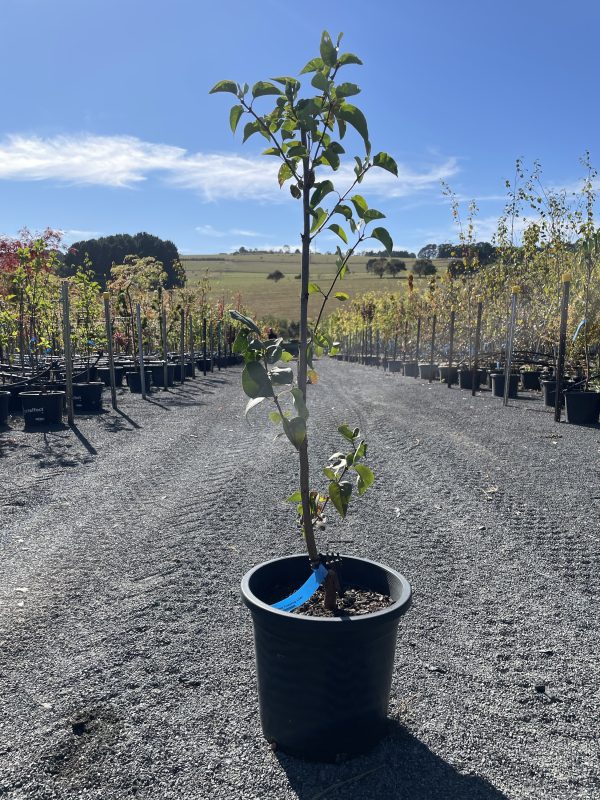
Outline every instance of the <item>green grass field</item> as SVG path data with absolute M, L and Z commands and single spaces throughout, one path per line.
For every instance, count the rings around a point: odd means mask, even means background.
M 241 292 L 243 305 L 259 318 L 269 315 L 280 319 L 299 320 L 299 280 L 294 277 L 300 274 L 300 256 L 293 254 L 258 254 L 236 255 L 225 254 L 221 255 L 192 255 L 180 257 L 186 272 L 189 286 L 196 284 L 203 278 L 208 278 L 211 288 L 210 296 L 214 301 L 222 297 L 228 305 L 237 292 Z M 408 274 L 415 259 L 404 259 L 408 270 L 395 278 L 387 276 L 380 278 L 365 271 L 368 256 L 357 256 L 350 261 L 350 271 L 335 289 L 348 293 L 351 298 L 368 291 L 389 292 L 406 291 Z M 316 254 L 311 257 L 311 280 L 327 291 L 335 274 L 335 256 Z M 309 315 L 316 315 L 320 306 L 317 294 L 310 299 Z M 280 271 L 286 276 L 278 282 L 267 279 L 267 275 L 276 270 Z M 340 306 L 339 300 L 331 299 L 325 312 L 330 313 Z M 424 284 L 429 279 L 425 278 L 416 282 Z

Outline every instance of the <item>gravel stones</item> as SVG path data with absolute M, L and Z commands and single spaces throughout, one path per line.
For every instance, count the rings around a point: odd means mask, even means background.
M 344 538 L 344 550 L 389 564 L 407 576 L 414 590 L 412 607 L 400 624 L 390 712 L 390 735 L 369 755 L 337 765 L 309 765 L 271 750 L 261 737 L 256 698 L 251 623 L 239 597 L 239 579 L 256 562 L 303 549 L 287 497 L 296 487 L 294 454 L 257 410 L 246 424 L 238 368 L 153 394 L 148 402 L 121 391 L 120 412 L 77 418 L 78 431 L 25 432 L 18 422 L 0 436 L 0 796 L 15 800 L 143 798 L 147 800 L 316 800 L 450 800 L 593 800 L 600 794 L 597 734 L 600 709 L 597 648 L 600 558 L 597 534 L 599 430 L 555 424 L 539 399 L 526 395 L 505 408 L 487 392 L 476 396 L 357 365 L 320 361 L 320 384 L 310 388 L 311 418 L 328 427 L 324 442 L 311 437 L 313 474 L 339 446 L 336 424 L 359 424 L 367 440 L 377 483 L 350 510 L 346 523 L 332 522 L 321 535 L 321 550 Z

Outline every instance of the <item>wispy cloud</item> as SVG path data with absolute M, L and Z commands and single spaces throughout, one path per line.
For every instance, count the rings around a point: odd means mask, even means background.
M 96 185 L 110 187 L 135 187 L 155 173 L 171 186 L 195 191 L 206 201 L 222 200 L 286 201 L 291 197 L 287 189 L 279 190 L 276 179 L 278 162 L 256 156 L 229 154 L 190 152 L 180 147 L 143 141 L 132 136 L 98 136 L 87 134 L 46 138 L 13 134 L 0 141 L 0 179 L 20 181 L 52 180 L 60 183 Z M 406 197 L 439 187 L 440 181 L 450 178 L 459 171 L 457 158 L 449 157 L 417 169 L 399 163 L 399 178 L 375 168 L 366 176 L 364 184 L 372 195 L 389 198 Z M 353 179 L 353 169 L 349 166 L 338 171 L 340 186 L 349 185 Z M 242 231 L 239 236 L 261 236 L 254 232 Z
M 254 231 L 235 228 L 224 230 L 220 230 L 209 224 L 202 225 L 196 226 L 195 230 L 203 236 L 218 238 L 237 236 L 245 238 L 256 238 L 264 235 Z

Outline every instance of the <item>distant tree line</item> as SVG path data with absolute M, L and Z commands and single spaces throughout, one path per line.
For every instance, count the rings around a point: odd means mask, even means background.
M 471 245 L 467 245 L 460 243 L 446 243 L 440 244 L 430 243 L 421 248 L 418 253 L 418 258 L 423 259 L 462 259 L 467 258 L 474 261 L 476 256 L 477 263 L 482 267 L 496 260 L 497 250 L 493 245 L 488 242 L 478 242 Z
M 406 250 L 393 250 L 389 255 L 386 250 L 366 250 L 360 252 L 360 255 L 367 256 L 372 256 L 382 258 L 391 255 L 391 257 L 400 258 L 416 258 L 415 252 L 410 252 Z
M 145 232 L 141 232 L 134 235 L 120 234 L 79 241 L 73 244 L 65 256 L 61 271 L 62 276 L 67 277 L 75 274 L 79 266 L 84 264 L 86 257 L 90 259 L 95 278 L 102 286 L 106 285 L 113 264 L 124 264 L 126 256 L 151 257 L 162 263 L 167 278 L 165 284 L 167 288 L 181 287 L 185 285 L 185 272 L 179 261 L 179 253 L 173 242 L 165 240 Z
M 386 272 L 393 277 L 396 277 L 399 272 L 406 270 L 406 265 L 404 261 L 396 258 L 370 258 L 366 264 L 366 271 L 376 275 L 381 278 Z

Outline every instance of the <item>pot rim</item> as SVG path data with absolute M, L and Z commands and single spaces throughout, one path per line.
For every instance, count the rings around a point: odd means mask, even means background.
M 49 396 L 64 395 L 67 393 L 63 391 L 56 391 L 52 390 L 44 392 L 40 391 L 30 391 L 20 392 L 19 395 L 20 397 L 25 396 L 41 396 L 39 397 Z
M 362 562 L 392 574 L 401 583 L 402 589 L 400 597 L 390 605 L 379 611 L 348 617 L 314 617 L 306 615 L 301 615 L 275 608 L 256 597 L 250 588 L 250 580 L 257 571 L 276 562 L 282 562 L 294 559 L 308 559 L 307 554 L 293 554 L 286 556 L 281 556 L 259 564 L 249 570 L 243 577 L 241 583 L 242 597 L 247 606 L 255 608 L 263 613 L 273 614 L 282 617 L 297 625 L 317 624 L 352 625 L 363 624 L 392 615 L 402 616 L 408 609 L 412 598 L 411 585 L 403 575 L 392 568 L 378 562 L 363 557 L 346 554 L 341 554 L 340 558 Z

